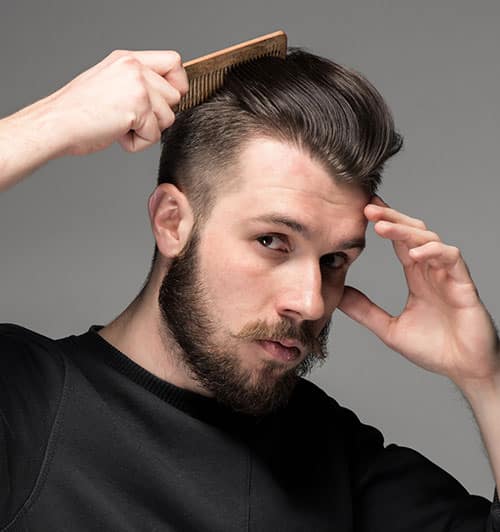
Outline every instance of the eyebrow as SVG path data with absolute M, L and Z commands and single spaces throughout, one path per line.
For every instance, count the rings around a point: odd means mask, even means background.
M 293 231 L 302 235 L 306 238 L 310 238 L 311 232 L 305 225 L 290 217 L 280 214 L 272 213 L 255 217 L 248 220 L 251 222 L 263 222 L 287 227 Z M 366 241 L 364 237 L 359 237 L 341 242 L 337 247 L 337 249 L 344 250 L 358 248 L 362 251 L 366 245 Z

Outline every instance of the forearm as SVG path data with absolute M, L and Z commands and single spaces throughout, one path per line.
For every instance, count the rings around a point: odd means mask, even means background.
M 106 148 L 116 141 L 127 151 L 134 152 L 147 148 L 160 140 L 162 131 L 171 126 L 175 119 L 173 109 L 188 90 L 188 79 L 178 53 L 173 51 L 115 51 L 98 64 L 79 75 L 69 83 L 48 97 L 0 121 L 0 190 L 8 188 L 49 160 L 66 154 L 83 155 L 95 152 Z
M 62 156 L 66 149 L 67 137 L 59 126 L 62 117 L 57 117 L 57 112 L 50 105 L 51 95 L 23 109 L 12 115 L 0 120 L 0 190 L 6 189 L 13 185 L 51 159 Z
M 483 442 L 488 453 L 490 463 L 496 484 L 500 491 L 500 374 L 495 377 L 487 381 L 474 381 L 460 384 L 459 387 L 471 406 L 482 436 Z

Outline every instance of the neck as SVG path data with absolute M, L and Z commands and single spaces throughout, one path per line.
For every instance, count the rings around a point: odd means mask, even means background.
M 99 334 L 109 343 L 136 363 L 159 378 L 179 387 L 207 396 L 211 395 L 194 379 L 183 363 L 177 343 L 172 339 L 163 321 L 158 303 L 158 296 L 162 278 L 159 268 L 155 268 L 150 280 L 143 290 L 119 316 L 100 330 Z

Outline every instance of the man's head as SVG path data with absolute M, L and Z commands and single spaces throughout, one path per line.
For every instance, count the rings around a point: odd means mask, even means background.
M 383 162 L 401 148 L 401 138 L 395 133 L 389 111 L 375 89 L 358 74 L 305 52 L 294 51 L 284 60 L 270 57 L 238 68 L 229 77 L 223 88 L 209 101 L 178 116 L 175 124 L 165 135 L 157 190 L 149 204 L 157 246 L 156 267 L 165 269 L 159 293 L 159 306 L 171 348 L 192 378 L 222 402 L 247 413 L 262 414 L 286 402 L 299 375 L 307 373 L 316 361 L 324 359 L 329 320 L 342 296 L 346 270 L 362 250 L 366 223 L 362 210 L 379 183 Z
M 401 149 L 402 138 L 395 132 L 392 117 L 383 99 L 373 86 L 358 73 L 325 59 L 297 49 L 291 49 L 285 60 L 274 57 L 268 57 L 242 65 L 231 72 L 221 90 L 207 102 L 178 115 L 173 126 L 164 132 L 164 145 L 160 162 L 158 184 L 169 182 L 179 186 L 189 197 L 197 217 L 203 220 L 208 216 L 218 194 L 238 185 L 231 170 L 246 141 L 256 136 L 267 136 L 304 149 L 340 182 L 354 182 L 372 195 L 379 185 L 384 162 Z

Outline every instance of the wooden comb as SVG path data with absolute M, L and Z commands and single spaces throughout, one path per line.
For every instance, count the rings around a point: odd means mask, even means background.
M 259 58 L 267 56 L 286 57 L 287 47 L 287 38 L 286 33 L 280 30 L 212 53 L 189 61 L 183 64 L 189 80 L 189 90 L 181 99 L 176 110 L 178 112 L 186 110 L 207 100 L 215 91 L 221 87 L 227 74 L 234 66 Z

